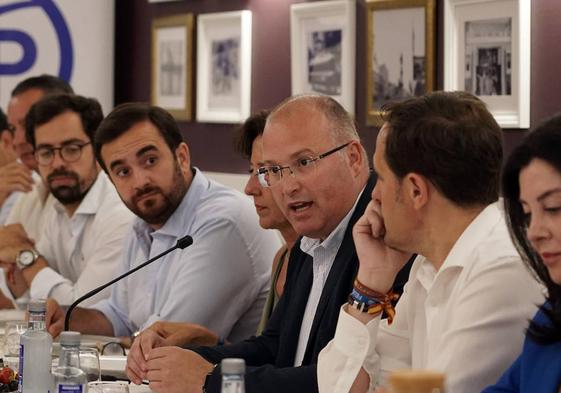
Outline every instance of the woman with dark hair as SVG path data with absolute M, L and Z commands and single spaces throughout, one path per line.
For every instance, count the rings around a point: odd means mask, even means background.
M 546 302 L 530 323 L 522 354 L 494 386 L 486 388 L 483 393 L 511 392 L 530 393 L 558 393 L 561 387 L 561 114 L 544 123 L 528 136 L 520 146 L 512 153 L 505 167 L 502 182 L 505 208 L 511 236 L 519 252 L 528 265 L 547 289 Z
M 255 207 L 260 221 L 260 226 L 266 229 L 278 229 L 286 244 L 278 251 L 273 262 L 273 266 L 271 278 L 271 287 L 264 310 L 263 317 L 258 327 L 258 334 L 263 330 L 274 307 L 282 294 L 285 282 L 289 256 L 292 247 L 296 241 L 298 236 L 273 199 L 271 190 L 260 185 L 256 175 L 257 169 L 264 165 L 263 158 L 262 136 L 269 111 L 261 111 L 249 117 L 243 125 L 238 129 L 237 144 L 237 149 L 250 163 L 249 172 L 250 176 L 245 188 L 245 193 L 253 198 Z
M 257 178 L 257 169 L 264 164 L 263 159 L 262 136 L 269 111 L 261 111 L 249 117 L 237 130 L 236 147 L 240 154 L 249 160 L 250 165 L 249 172 L 250 176 L 245 188 L 245 193 L 253 198 L 256 210 L 259 217 L 260 226 L 265 229 L 277 229 L 286 243 L 277 253 L 273 262 L 271 278 L 271 288 L 263 312 L 262 318 L 257 329 L 257 335 L 262 332 L 271 314 L 283 291 L 290 252 L 298 237 L 293 228 L 282 213 L 274 201 L 270 190 L 261 186 Z M 147 330 L 154 331 L 159 338 L 152 337 L 151 339 L 159 341 L 156 346 L 172 345 L 183 346 L 190 344 L 203 345 L 210 345 L 223 344 L 224 340 L 205 327 L 200 325 L 190 323 L 159 321 L 150 326 Z

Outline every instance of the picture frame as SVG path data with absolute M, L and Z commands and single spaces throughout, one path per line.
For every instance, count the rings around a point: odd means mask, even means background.
M 356 41 L 356 0 L 332 0 L 307 3 L 292 4 L 290 10 L 291 44 L 291 85 L 292 95 L 307 93 L 316 93 L 328 95 L 334 98 L 351 114 L 355 114 L 355 63 Z
M 368 0 L 367 5 L 367 88 L 366 101 L 367 124 L 378 126 L 382 124 L 382 107 L 387 103 L 425 94 L 435 89 L 435 0 Z
M 252 30 L 252 11 L 244 10 L 230 12 L 201 14 L 198 18 L 197 41 L 197 106 L 196 119 L 200 122 L 227 123 L 241 123 L 250 115 L 251 83 L 251 52 Z
M 445 40 L 444 45 L 444 89 L 449 90 L 464 90 L 474 94 L 484 101 L 500 126 L 504 128 L 529 128 L 530 120 L 531 6 L 531 0 L 445 0 L 444 17 Z
M 151 69 L 152 73 L 151 90 L 151 104 L 162 107 L 171 113 L 177 121 L 188 121 L 192 119 L 192 85 L 193 63 L 192 56 L 194 39 L 193 35 L 194 31 L 193 24 L 194 19 L 192 14 L 180 14 L 166 17 L 157 18 L 152 21 L 151 44 Z

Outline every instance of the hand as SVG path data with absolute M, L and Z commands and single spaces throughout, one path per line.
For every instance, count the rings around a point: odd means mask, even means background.
M 15 308 L 14 304 L 11 299 L 6 296 L 0 290 L 0 309 L 13 309 Z
M 4 193 L 9 194 L 16 191 L 27 192 L 31 191 L 34 183 L 31 170 L 24 165 L 18 162 L 12 162 L 1 167 L 0 168 L 0 193 Z
M 156 393 L 201 393 L 207 374 L 213 370 L 214 366 L 199 355 L 192 351 L 183 349 L 176 347 L 163 347 L 153 349 L 150 353 L 147 364 L 148 368 L 147 378 L 150 382 L 150 389 Z
M 353 237 L 360 264 L 359 271 L 357 277 L 361 283 L 374 290 L 383 293 L 389 292 L 398 273 L 410 258 L 412 254 L 391 248 L 384 242 L 384 238 L 386 230 L 380 209 L 380 205 L 372 200 L 368 205 L 362 217 L 358 220 L 353 229 Z
M 46 305 L 46 314 L 45 319 L 47 330 L 52 336 L 54 338 L 58 337 L 58 336 L 62 331 L 64 327 L 65 312 L 57 302 L 53 299 L 49 298 Z
M 34 242 L 30 239 L 28 237 L 23 227 L 19 224 L 13 224 L 1 227 L 0 228 L 0 262 L 15 264 L 17 256 L 20 250 L 32 248 L 34 247 Z
M 165 339 L 162 346 L 184 346 L 190 344 L 202 345 L 207 346 L 217 345 L 219 339 L 218 335 L 203 326 L 197 324 L 189 323 L 176 322 L 158 321 L 149 327 L 148 329 L 152 330 Z
M 14 298 L 18 298 L 22 296 L 29 288 L 29 287 L 22 272 L 15 264 L 7 263 L 0 263 L 0 267 L 4 268 L 6 272 L 6 283 Z
M 143 379 L 147 378 L 146 374 L 148 370 L 147 360 L 151 350 L 157 347 L 163 346 L 164 338 L 149 327 L 136 337 L 130 349 L 127 359 L 126 373 L 129 379 L 136 384 L 141 384 Z

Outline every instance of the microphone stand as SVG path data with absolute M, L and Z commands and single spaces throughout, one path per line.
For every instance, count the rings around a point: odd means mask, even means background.
M 68 331 L 69 329 L 70 316 L 75 307 L 83 301 L 95 295 L 104 289 L 122 279 L 130 275 L 146 266 L 151 263 L 173 251 L 178 248 L 184 249 L 192 244 L 193 240 L 191 236 L 187 235 L 177 241 L 176 245 L 171 248 L 152 258 L 131 270 L 128 271 L 114 279 L 101 286 L 90 291 L 79 298 L 73 303 L 70 306 L 67 310 L 65 317 L 64 326 L 64 331 Z

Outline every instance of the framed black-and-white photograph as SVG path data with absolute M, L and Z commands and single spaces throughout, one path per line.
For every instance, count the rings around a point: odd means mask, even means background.
M 232 12 L 205 14 L 199 15 L 198 19 L 197 56 L 198 83 L 197 88 L 197 121 L 204 122 L 227 123 L 236 123 L 244 121 L 250 114 L 251 68 L 251 11 L 237 11 Z
M 151 103 L 167 110 L 178 120 L 192 120 L 192 76 L 193 14 L 182 14 L 155 19 L 152 23 L 152 46 L 151 50 L 152 62 Z
M 398 101 L 411 97 L 422 95 L 434 89 L 435 57 L 435 0 L 372 0 L 367 2 L 368 33 L 367 68 L 367 122 L 371 125 L 381 125 L 380 115 L 382 107 L 389 102 Z
M 484 100 L 500 126 L 504 128 L 528 128 L 530 123 L 530 19 L 531 5 L 529 0 L 445 0 L 445 82 L 444 86 L 446 90 L 461 90 L 469 92 Z
M 355 38 L 356 1 L 351 0 L 336 0 L 307 3 L 291 4 L 291 56 L 292 94 L 311 93 L 318 93 L 332 96 L 349 112 L 354 114 L 355 106 Z

